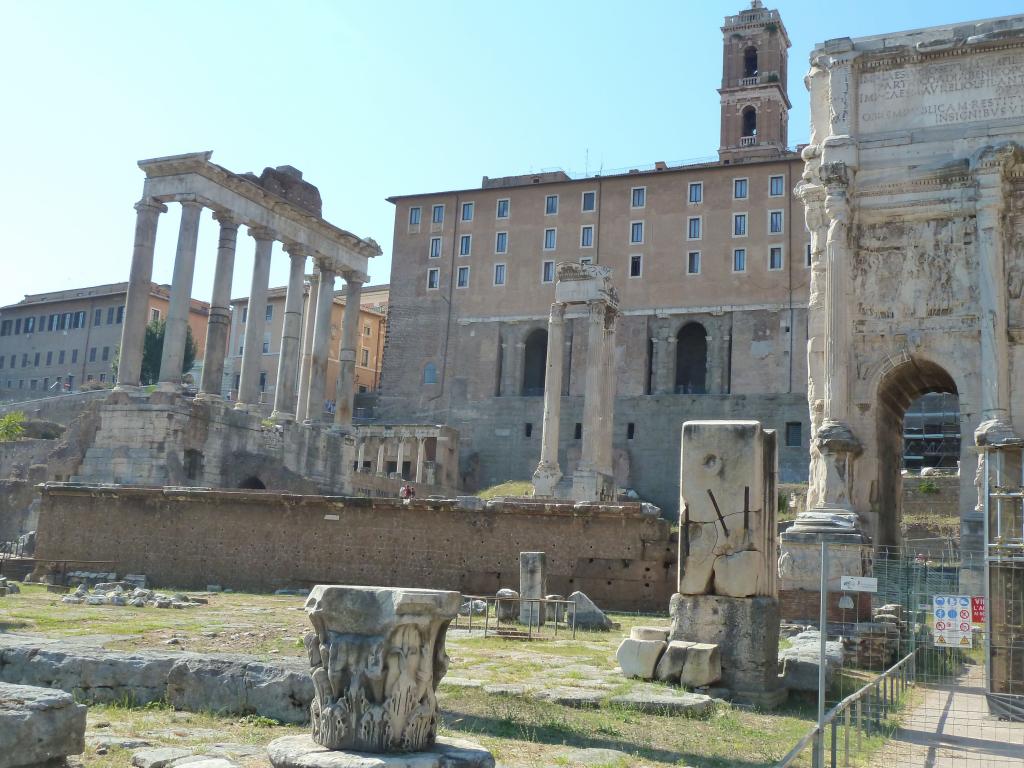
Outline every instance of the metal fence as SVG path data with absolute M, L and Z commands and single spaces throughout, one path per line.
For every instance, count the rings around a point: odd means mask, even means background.
M 463 595 L 462 607 L 449 629 L 483 633 L 483 637 L 494 636 L 510 639 L 533 640 L 558 639 L 560 630 L 562 637 L 576 638 L 576 605 L 574 601 L 553 599 Z

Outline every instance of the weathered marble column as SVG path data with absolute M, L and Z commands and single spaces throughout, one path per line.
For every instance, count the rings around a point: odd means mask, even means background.
M 292 422 L 296 417 L 296 392 L 300 351 L 300 335 L 302 319 L 303 289 L 307 248 L 299 244 L 289 244 L 285 247 L 290 259 L 290 270 L 286 296 L 274 405 L 272 417 L 276 422 Z
M 386 441 L 384 438 L 380 438 L 380 443 L 378 447 L 376 465 L 376 474 L 380 476 L 386 476 L 386 471 L 385 457 L 386 451 Z
M 159 389 L 166 391 L 176 391 L 180 388 L 183 374 L 182 370 L 187 333 L 199 228 L 199 221 L 203 206 L 196 201 L 181 201 L 182 210 L 167 318 L 165 325 L 164 339 L 159 376 Z
M 220 231 L 205 348 L 205 355 L 200 390 L 196 399 L 221 400 L 224 368 L 230 330 L 230 299 L 239 223 L 229 213 L 214 212 L 213 217 L 220 223 Z
M 616 368 L 616 312 L 609 307 L 606 311 L 604 337 L 602 344 L 603 352 L 602 368 L 605 378 L 602 386 L 601 437 L 599 445 L 599 457 L 598 470 L 610 476 L 613 475 L 613 455 L 615 398 L 617 385 Z
M 420 483 L 424 482 L 424 469 L 426 449 L 426 438 L 420 437 L 417 440 L 417 451 L 415 469 L 415 482 Z
M 545 612 L 540 603 L 527 602 L 527 599 L 543 599 L 547 594 L 546 552 L 520 552 L 520 600 L 519 619 L 521 623 L 537 626 L 544 624 L 545 618 Z
M 651 386 L 652 394 L 670 394 L 674 392 L 675 374 L 675 363 L 676 337 L 666 328 L 655 330 L 651 339 L 653 349 L 652 362 L 652 379 Z
M 346 285 L 346 302 L 344 310 L 339 357 L 339 373 L 336 385 L 336 395 L 335 426 L 344 429 L 351 429 L 354 400 L 356 352 L 359 338 L 361 288 L 364 282 L 350 272 L 345 275 Z
M 254 263 L 248 305 L 238 399 L 234 407 L 240 410 L 246 410 L 258 404 L 260 399 L 260 375 L 262 366 L 263 342 L 266 326 L 266 311 L 272 248 L 276 233 L 266 228 L 251 228 L 248 233 L 256 240 Z
M 403 467 L 405 456 L 405 439 L 401 437 L 397 437 L 397 446 L 396 469 L 398 479 L 404 479 L 403 471 Z
M 320 279 L 318 283 L 315 306 L 314 331 L 305 423 L 310 424 L 320 424 L 323 419 L 330 334 L 331 313 L 333 305 L 335 272 L 321 262 L 320 269 Z
M 159 215 L 167 211 L 167 206 L 145 197 L 134 206 L 137 213 L 133 250 L 122 330 L 117 376 L 117 390 L 139 386 L 149 297 L 151 288 L 156 235 Z
M 551 305 L 549 316 L 542 431 L 540 460 L 533 476 L 534 496 L 550 497 L 554 495 L 554 490 L 563 476 L 558 461 L 560 429 L 560 410 L 563 382 L 565 319 L 566 303 L 556 302 Z
M 597 470 L 599 458 L 599 443 L 602 438 L 601 425 L 602 392 L 605 382 L 603 368 L 604 356 L 603 347 L 605 335 L 605 316 L 607 312 L 607 304 L 603 301 L 596 300 L 587 302 L 588 315 L 587 367 L 585 380 L 584 409 L 582 431 L 582 453 L 580 463 L 580 469 Z
M 314 333 L 315 303 L 319 281 L 319 267 L 314 267 L 313 273 L 307 277 L 309 284 L 304 301 L 302 339 L 302 352 L 299 371 L 296 416 L 296 420 L 304 420 L 307 416 L 307 409 L 310 375 L 312 364 L 312 348 Z

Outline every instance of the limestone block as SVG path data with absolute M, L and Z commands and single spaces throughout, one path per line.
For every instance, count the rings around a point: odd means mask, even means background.
M 427 750 L 435 743 L 437 726 L 437 704 L 434 692 L 448 668 L 448 658 L 444 650 L 444 637 L 449 622 L 456 617 L 461 598 L 458 592 L 416 589 L 321 585 L 314 588 L 306 602 L 306 610 L 313 625 L 319 648 L 308 647 L 315 693 L 310 710 L 313 741 L 331 750 L 351 750 L 374 753 Z
M 655 670 L 659 660 L 667 645 L 664 640 L 639 640 L 631 638 L 625 638 L 616 651 L 616 658 L 625 677 L 635 677 L 643 679 L 653 679 Z
M 494 759 L 488 751 L 473 742 L 441 736 L 429 749 L 418 752 L 394 754 L 371 754 L 342 751 L 331 751 L 315 743 L 309 736 L 287 736 L 272 741 L 267 747 L 267 753 L 273 768 L 494 768 Z
M 586 594 L 580 591 L 576 591 L 569 596 L 569 600 L 573 601 L 575 608 L 575 627 L 580 629 L 610 630 L 616 625 L 600 610 Z M 574 619 L 571 614 L 569 620 Z
M 655 679 L 664 682 L 679 683 L 687 650 L 696 644 L 688 641 L 673 640 L 668 643 L 666 649 L 658 663 L 655 672 Z
M 717 558 L 714 565 L 714 594 L 735 597 L 746 597 L 759 594 L 764 587 L 762 583 L 765 570 L 764 557 L 761 552 L 754 550 L 746 550 L 723 555 Z
M 689 693 L 671 693 L 663 690 L 659 691 L 650 691 L 640 690 L 612 698 L 611 702 L 622 707 L 650 714 L 661 714 L 684 715 L 698 717 L 708 715 L 714 708 L 714 703 L 708 695 Z
M 814 692 L 818 690 L 820 650 L 820 633 L 816 630 L 807 630 L 796 635 L 790 639 L 791 646 L 779 652 L 779 662 L 782 669 L 782 676 L 786 688 L 790 690 Z M 830 686 L 834 670 L 842 667 L 844 658 L 842 643 L 837 641 L 826 641 L 826 687 Z
M 65 692 L 35 687 L 0 683 L 0 768 L 15 768 L 44 764 L 84 752 L 84 738 L 86 719 L 86 707 L 75 703 L 73 697 Z
M 667 627 L 655 627 L 635 626 L 630 629 L 630 638 L 637 640 L 667 641 L 670 629 Z
M 680 675 L 680 683 L 685 686 L 693 688 L 711 685 L 721 679 L 722 671 L 719 645 L 706 643 L 694 643 L 686 651 L 683 665 Z
M 549 603 L 545 605 L 545 617 L 547 622 L 560 622 L 565 620 L 565 606 L 556 603 L 554 604 Z M 564 596 L 555 594 L 546 595 L 546 600 L 553 601 L 559 601 L 564 600 Z
M 515 590 L 508 588 L 502 588 L 497 591 L 496 596 L 498 598 L 496 606 L 496 614 L 499 621 L 512 621 L 517 618 L 519 610 L 519 593 Z
M 160 748 L 145 749 L 135 753 L 132 758 L 132 765 L 136 768 L 169 768 L 175 762 L 192 756 L 192 750 L 173 747 L 158 747 Z

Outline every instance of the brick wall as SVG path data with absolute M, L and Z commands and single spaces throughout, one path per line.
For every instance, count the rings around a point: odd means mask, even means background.
M 795 589 L 797 590 L 779 590 L 780 615 L 783 621 L 802 623 L 817 623 L 820 616 L 820 591 Z M 830 622 L 871 621 L 871 593 L 847 593 L 853 600 L 855 607 L 850 609 L 840 608 L 838 604 L 843 594 L 831 591 L 828 596 L 828 618 Z
M 675 543 L 668 522 L 641 512 L 639 503 L 616 506 L 495 502 L 477 510 L 460 507 L 455 502 L 418 499 L 407 505 L 396 500 L 295 495 L 275 492 L 219 491 L 48 484 L 43 488 L 36 557 L 41 561 L 80 560 L 113 562 L 118 573 L 145 573 L 155 585 L 198 589 L 214 583 L 235 589 L 262 590 L 324 582 L 451 589 L 465 593 L 492 594 L 501 587 L 518 588 L 520 551 L 546 551 L 550 592 L 565 595 L 579 588 L 606 609 L 666 611 L 675 583 Z

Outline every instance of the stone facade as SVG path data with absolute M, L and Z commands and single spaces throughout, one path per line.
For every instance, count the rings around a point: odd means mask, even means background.
M 146 573 L 150 583 L 200 589 L 213 582 L 237 589 L 264 590 L 324 583 L 399 586 L 412 583 L 428 588 L 456 590 L 464 594 L 494 594 L 499 588 L 518 585 L 520 551 L 544 551 L 547 558 L 548 590 L 565 596 L 581 590 L 605 610 L 663 611 L 675 587 L 675 540 L 668 522 L 643 510 L 637 503 L 608 506 L 565 503 L 544 504 L 522 500 L 461 507 L 456 501 L 418 498 L 405 505 L 400 500 L 177 488 L 120 488 L 48 484 L 42 490 L 36 556 L 42 563 L 83 560 L 115 562 L 117 573 Z

